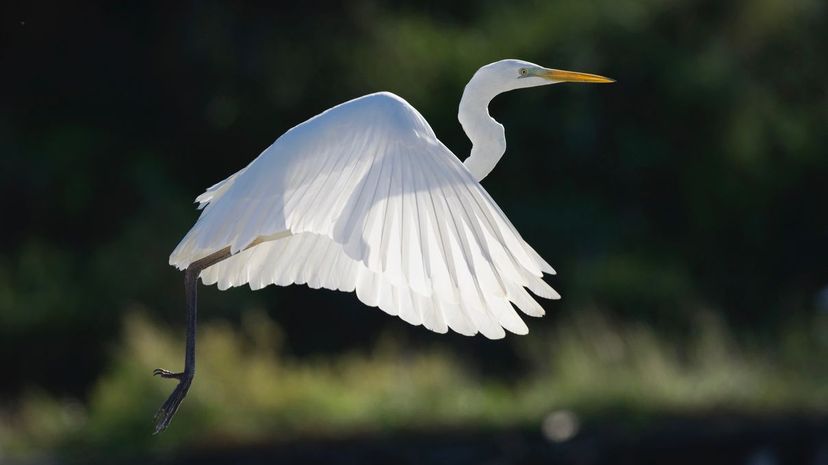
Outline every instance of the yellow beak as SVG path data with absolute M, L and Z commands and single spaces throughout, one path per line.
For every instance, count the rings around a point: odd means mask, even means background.
M 560 82 L 571 82 L 594 83 L 611 83 L 616 81 L 613 79 L 598 75 L 592 74 L 569 71 L 553 69 L 549 69 L 541 72 L 539 76 L 549 80 L 552 80 Z

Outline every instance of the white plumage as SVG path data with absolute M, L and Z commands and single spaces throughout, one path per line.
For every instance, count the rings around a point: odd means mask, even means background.
M 523 335 L 529 331 L 512 304 L 530 316 L 543 316 L 544 310 L 525 289 L 541 297 L 555 299 L 560 296 L 542 280 L 543 274 L 555 271 L 525 242 L 479 182 L 490 173 L 505 152 L 505 129 L 488 114 L 488 104 L 495 95 L 510 90 L 561 82 L 613 82 L 600 76 L 549 69 L 520 60 L 504 60 L 479 68 L 464 90 L 457 117 L 472 142 L 472 153 L 462 164 L 437 138 L 425 119 L 402 98 L 387 92 L 374 93 L 339 105 L 287 131 L 245 168 L 210 188 L 196 199 L 203 214 L 170 255 L 170 264 L 184 270 L 187 322 L 184 372 L 157 369 L 152 373 L 179 383 L 156 414 L 156 434 L 167 428 L 193 382 L 196 358 L 197 280 L 225 289 L 246 284 L 255 290 L 271 284 L 283 285 L 298 284 L 356 293 L 359 300 L 406 321 L 443 334 L 449 329 L 468 336 L 479 332 L 492 339 L 503 338 L 506 330 Z
M 541 316 L 545 311 L 525 289 L 541 297 L 555 299 L 560 297 L 541 277 L 555 271 L 526 243 L 479 182 L 499 160 L 505 149 L 502 127 L 488 115 L 487 104 L 499 92 L 592 76 L 547 69 L 519 60 L 506 60 L 481 68 L 466 88 L 460 107 L 460 120 L 475 147 L 464 165 L 439 140 L 419 112 L 400 97 L 383 91 L 340 104 L 286 132 L 246 167 L 212 187 L 196 199 L 204 210 L 197 222 L 172 253 L 169 263 L 181 269 L 210 254 L 229 246 L 232 256 L 203 270 L 199 276 L 205 284 L 218 284 L 219 290 L 247 284 L 254 290 L 269 285 L 301 284 L 354 293 L 366 305 L 375 306 L 406 321 L 442 333 L 450 329 L 469 336 L 479 332 L 492 339 L 504 337 L 504 329 L 522 335 L 529 331 L 512 304 L 528 315 Z

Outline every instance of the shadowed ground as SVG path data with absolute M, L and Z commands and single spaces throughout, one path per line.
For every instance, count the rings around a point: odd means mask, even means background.
M 453 430 L 418 433 L 358 436 L 337 439 L 309 438 L 293 441 L 276 441 L 237 445 L 211 442 L 199 445 L 191 452 L 183 451 L 170 457 L 160 458 L 151 456 L 130 460 L 124 463 L 151 463 L 161 465 L 253 465 L 274 463 L 320 465 L 354 464 L 369 465 L 393 464 L 410 465 L 452 464 L 461 465 L 483 464 L 522 465 L 560 464 L 621 465 L 668 463 L 678 465 L 695 465 L 701 463 L 716 465 L 744 464 L 748 465 L 779 464 L 823 465 L 828 462 L 828 417 L 753 418 L 737 416 L 690 418 L 662 418 L 652 421 L 646 428 L 631 428 L 622 421 L 605 420 L 595 425 L 586 424 L 574 438 L 562 443 L 554 443 L 537 431 L 514 430 L 492 431 L 461 431 Z M 107 463 L 106 457 L 92 459 L 92 463 Z

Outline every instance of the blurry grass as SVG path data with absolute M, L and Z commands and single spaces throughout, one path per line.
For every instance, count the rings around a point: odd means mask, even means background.
M 753 347 L 735 342 L 714 317 L 702 316 L 688 342 L 681 344 L 661 336 L 646 326 L 613 323 L 596 312 L 583 312 L 573 320 L 560 322 L 554 331 L 521 339 L 523 352 L 534 368 L 529 376 L 507 382 L 472 374 L 448 352 L 437 350 L 405 350 L 390 337 L 382 340 L 373 351 L 299 361 L 281 353 L 279 329 L 262 313 L 246 313 L 240 328 L 216 321 L 200 328 L 198 378 L 168 432 L 151 437 L 152 415 L 175 385 L 149 375 L 157 365 L 182 358 L 182 339 L 136 312 L 126 317 L 124 345 L 117 350 L 111 367 L 97 383 L 86 406 L 74 400 L 59 400 L 34 390 L 0 416 L 0 456 L 59 450 L 129 451 L 166 448 L 182 444 L 254 441 L 272 437 L 289 438 L 305 434 L 332 435 L 441 427 L 536 427 L 551 410 L 568 409 L 588 418 L 621 414 L 633 421 L 661 413 L 698 414 L 725 412 L 751 414 L 806 412 L 828 414 L 828 385 L 826 321 L 790 329 L 777 347 Z

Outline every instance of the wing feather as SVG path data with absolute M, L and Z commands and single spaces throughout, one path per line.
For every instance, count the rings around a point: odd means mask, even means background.
M 204 284 L 217 284 L 220 289 L 247 284 L 254 290 L 265 286 L 298 284 L 355 293 L 362 302 L 436 332 L 454 331 L 466 335 L 481 334 L 494 339 L 503 337 L 506 330 L 521 335 L 529 331 L 515 308 L 530 316 L 543 316 L 544 309 L 525 289 L 543 298 L 560 298 L 541 276 L 555 271 L 521 237 L 498 206 L 458 159 L 440 142 L 416 110 L 394 94 L 382 93 L 361 97 L 331 109 L 288 131 L 243 169 L 211 187 L 196 199 L 203 213 L 172 254 L 169 263 L 183 269 L 196 260 L 230 245 L 233 256 L 201 272 Z M 286 237 L 253 245 L 254 240 L 287 232 Z

